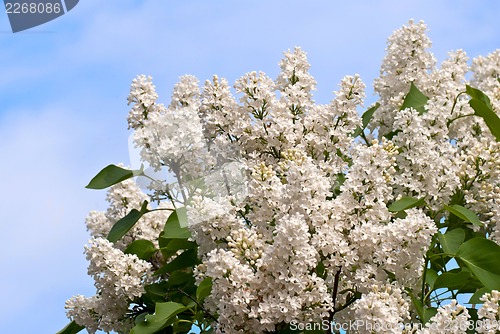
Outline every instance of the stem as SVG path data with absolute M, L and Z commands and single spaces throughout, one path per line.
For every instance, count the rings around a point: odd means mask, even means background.
M 158 208 L 154 209 L 148 210 L 148 212 L 159 211 L 173 211 L 176 209 L 174 208 L 175 209 L 169 208 Z
M 450 120 L 448 120 L 447 124 L 448 128 L 449 126 L 452 122 L 461 118 L 472 116 L 475 116 L 475 114 L 467 114 L 463 115 L 460 115 Z
M 180 167 L 178 162 L 174 162 L 171 164 L 171 168 L 175 175 L 177 180 L 184 203 L 182 204 L 186 205 L 187 203 L 187 197 L 184 191 L 184 187 L 183 187 L 180 175 Z
M 366 137 L 365 133 L 364 132 L 363 130 L 360 135 L 363 140 L 364 140 L 368 147 L 372 146 L 371 145 L 371 144 Z
M 197 305 L 203 312 L 211 318 L 217 323 L 218 323 L 218 320 L 210 313 L 195 299 L 192 296 L 188 294 L 184 291 L 182 289 L 178 288 L 177 290 L 184 295 L 190 299 L 197 304 Z
M 340 277 L 342 267 L 340 266 L 338 269 L 337 273 L 335 274 L 334 285 L 332 294 L 333 304 L 333 310 L 329 312 L 329 319 L 330 329 L 325 332 L 329 333 L 334 334 L 333 330 L 333 326 L 331 326 L 331 325 L 333 321 L 334 314 L 336 313 L 336 302 Z
M 421 301 L 422 305 L 425 305 L 425 301 L 427 296 L 425 292 L 426 284 L 426 278 L 428 262 L 429 258 L 426 256 L 425 255 L 424 262 L 424 270 L 422 278 L 422 286 L 421 297 Z
M 426 252 L 426 254 L 424 260 L 424 270 L 422 278 L 421 300 L 422 306 L 424 306 L 427 298 L 427 295 L 425 291 L 426 287 L 426 278 L 429 261 L 433 256 L 429 257 L 428 257 Z M 437 239 L 437 234 L 434 234 L 429 249 L 430 250 L 434 249 L 436 245 Z M 433 255 L 437 255 L 439 254 L 435 254 Z
M 465 94 L 467 93 L 464 91 L 462 92 L 461 92 L 455 97 L 452 107 L 450 114 L 452 114 L 456 105 L 457 101 L 458 103 L 458 97 L 459 99 L 460 95 Z
M 173 197 L 170 192 L 169 189 L 168 183 L 165 187 L 165 189 L 166 193 L 172 204 L 174 208 L 175 210 L 176 208 L 176 207 Z
M 165 187 L 165 191 L 169 200 L 170 200 L 175 210 L 176 206 L 173 197 L 170 192 L 167 184 Z M 159 181 L 155 179 L 144 173 L 144 171 L 143 171 L 137 176 L 142 176 L 147 178 L 151 180 L 152 181 L 156 182 Z M 149 211 L 153 211 L 155 210 L 151 210 Z
M 436 292 L 433 298 L 433 300 L 436 304 L 439 300 L 440 302 L 440 297 L 447 294 L 452 293 L 448 290 L 444 291 L 443 291 L 439 293 Z
M 445 253 L 440 253 L 438 254 L 434 254 L 427 259 L 430 259 L 436 257 L 440 256 L 439 257 L 447 256 L 451 258 L 455 257 L 455 254 Z

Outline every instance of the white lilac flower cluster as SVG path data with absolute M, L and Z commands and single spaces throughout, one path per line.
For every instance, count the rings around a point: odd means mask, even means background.
M 478 318 L 480 319 L 482 326 L 476 331 L 479 333 L 494 334 L 500 332 L 500 292 L 494 289 L 491 293 L 487 293 L 482 296 L 480 300 L 484 302 L 482 307 L 478 311 Z
M 463 305 L 458 304 L 456 300 L 452 300 L 450 304 L 437 309 L 437 314 L 430 319 L 423 330 L 419 331 L 419 333 L 426 334 L 430 334 L 438 332 L 449 334 L 461 334 L 466 333 L 469 328 L 469 320 L 470 316 L 467 309 Z
M 157 103 L 158 95 L 150 77 L 140 76 L 133 81 L 128 101 L 133 105 L 128 120 L 143 160 L 157 170 L 165 168 L 177 178 L 176 187 L 170 187 L 162 180 L 151 184 L 152 198 L 180 202 L 188 208 L 189 227 L 202 263 L 194 270 L 198 281 L 210 276 L 213 286 L 204 306 L 219 320 L 213 325 L 217 333 L 260 333 L 282 327 L 293 320 L 305 323 L 326 319 L 340 323 L 360 318 L 375 324 L 393 324 L 384 332 L 396 333 L 397 324 L 413 319 L 415 312 L 408 292 L 420 286 L 426 251 L 438 229 L 429 212 L 438 212 L 460 189 L 468 208 L 484 214 L 483 220 L 492 240 L 500 242 L 500 148 L 481 117 L 465 117 L 474 113 L 464 93 L 467 83 L 474 84 L 492 97 L 494 110 L 500 113 L 500 51 L 474 59 L 470 68 L 465 51 L 455 51 L 437 68 L 423 22 L 411 22 L 390 36 L 380 76 L 373 85 L 381 100 L 362 142 L 351 135 L 364 124 L 358 113 L 365 96 L 365 85 L 358 75 L 346 76 L 330 104 L 316 104 L 312 95 L 316 82 L 310 73 L 306 53 L 299 48 L 287 52 L 279 64 L 281 72 L 275 81 L 260 71 L 247 73 L 235 83 L 236 100 L 226 79 L 215 76 L 199 90 L 196 78 L 185 75 L 176 86 L 169 107 Z M 87 219 L 87 226 L 95 238 L 87 252 L 99 294 L 93 298 L 76 297 L 68 302 L 68 315 L 89 329 L 119 330 L 128 307 L 125 302 L 141 295 L 143 285 L 149 274 L 148 264 L 122 252 L 130 242 L 139 238 L 155 241 L 167 217 L 163 211 L 148 214 L 120 241 L 113 245 L 103 239 L 116 221 L 133 208 L 139 208 L 147 196 L 130 180 L 111 188 L 108 197 L 110 208 L 105 212 L 92 212 Z M 426 327 L 409 331 L 415 333 L 429 333 L 446 323 L 468 322 L 468 310 L 454 302 L 439 308 Z M 428 207 L 409 209 L 401 216 L 387 208 L 405 195 L 423 199 Z M 412 84 L 429 98 L 422 110 L 401 107 Z M 498 295 L 484 296 L 485 305 L 480 317 L 498 320 Z M 464 333 L 455 327 L 446 333 Z M 469 83 L 465 77 L 470 71 L 473 78 Z
M 356 302 L 353 306 L 354 319 L 363 319 L 365 325 L 358 328 L 358 333 L 373 333 L 374 331 L 378 333 L 396 333 L 400 332 L 399 324 L 403 323 L 410 319 L 409 310 L 409 301 L 404 296 L 402 292 L 399 288 L 389 285 L 380 287 L 376 285 L 364 297 Z
M 99 329 L 107 332 L 112 331 L 123 333 L 131 329 L 133 325 L 133 319 L 126 317 L 130 303 L 144 293 L 144 285 L 150 280 L 152 266 L 149 262 L 141 260 L 135 255 L 125 254 L 104 238 L 95 238 L 90 241 L 90 245 L 84 248 L 89 262 L 88 274 L 94 278 L 97 295 L 88 298 L 80 295 L 74 297 L 66 302 L 67 314 L 79 324 L 85 326 L 90 333 L 94 333 Z
M 142 217 L 122 239 L 113 244 L 105 239 L 115 223 L 122 218 L 133 208 L 140 208 L 143 202 L 148 199 L 134 181 L 126 180 L 109 188 L 106 199 L 110 203 L 106 212 L 91 211 L 86 220 L 87 227 L 92 237 L 85 251 L 89 263 L 88 274 L 93 277 L 97 292 L 96 296 L 88 297 L 77 295 L 66 302 L 67 315 L 86 328 L 91 334 L 99 330 L 124 333 L 130 330 L 134 323 L 132 318 L 126 316 L 130 309 L 130 304 L 144 293 L 144 286 L 150 282 L 154 267 L 150 262 L 141 260 L 135 255 L 123 253 L 127 246 L 135 240 L 150 240 L 158 248 L 158 235 L 162 230 L 171 211 L 163 210 L 172 207 L 169 203 L 162 203 L 158 206 L 159 210 L 150 212 Z
M 416 23 L 410 20 L 409 24 L 395 31 L 389 39 L 385 57 L 380 71 L 381 75 L 374 82 L 374 87 L 375 91 L 380 97 L 380 106 L 374 116 L 375 121 L 372 126 L 379 126 L 379 135 L 384 135 L 392 131 L 394 119 L 403 103 L 404 97 L 408 91 L 411 83 L 413 83 L 425 93 L 433 85 L 430 81 L 430 73 L 435 70 L 436 61 L 433 55 L 427 51 L 431 46 L 431 42 L 425 33 L 427 29 L 426 25 L 422 22 Z

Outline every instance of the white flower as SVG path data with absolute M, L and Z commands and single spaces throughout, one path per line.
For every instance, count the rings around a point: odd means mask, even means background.
M 399 194 L 409 196 L 424 197 L 433 210 L 438 210 L 449 202 L 450 198 L 459 186 L 458 167 L 455 157 L 458 149 L 445 138 L 440 140 L 433 137 L 429 128 L 424 124 L 425 120 L 413 109 L 406 109 L 398 112 L 394 118 L 393 129 L 398 132 L 392 139 L 395 145 L 400 149 L 401 153 L 396 155 L 396 161 L 399 171 L 395 176 L 395 183 Z
M 148 118 L 148 116 L 151 112 L 155 112 L 156 105 L 155 104 L 158 97 L 150 76 L 140 75 L 133 80 L 128 98 L 128 105 L 133 104 L 133 106 L 128 117 L 129 128 L 137 129 L 143 125 L 144 120 Z
M 479 333 L 493 334 L 497 333 L 499 329 L 500 319 L 500 293 L 496 290 L 492 290 L 491 293 L 485 293 L 480 299 L 484 303 L 478 311 L 479 322 L 482 326 L 478 326 L 477 331 Z
M 199 93 L 200 95 L 198 84 L 199 83 L 197 78 L 191 75 L 185 75 L 180 77 L 180 81 L 175 85 L 171 100 L 170 109 L 182 109 L 183 107 L 190 106 L 196 109 L 199 105 Z
M 133 326 L 133 319 L 126 317 L 130 302 L 141 296 L 144 292 L 144 286 L 150 279 L 152 272 L 150 263 L 139 259 L 136 255 L 126 254 L 115 248 L 108 240 L 101 238 L 91 239 L 89 246 L 84 247 L 89 261 L 88 274 L 94 278 L 97 295 L 89 298 L 79 295 L 74 297 L 66 302 L 67 315 L 80 325 L 85 326 L 90 333 L 94 333 L 98 330 L 122 332 L 128 332 Z
M 144 284 L 149 280 L 152 273 L 152 265 L 133 254 L 125 254 L 120 250 L 114 247 L 108 240 L 101 238 L 91 239 L 89 245 L 85 247 L 86 256 L 89 263 L 88 274 L 94 277 L 96 287 L 102 296 L 109 296 L 115 298 L 123 298 L 132 300 L 137 297 L 140 297 L 144 292 Z
M 374 89 L 380 96 L 380 106 L 374 114 L 374 121 L 371 127 L 379 126 L 379 136 L 385 135 L 392 130 L 392 125 L 395 115 L 402 105 L 404 96 L 407 94 L 412 82 L 421 90 L 425 92 L 428 87 L 429 71 L 433 70 L 435 65 L 435 60 L 432 54 L 426 50 L 431 46 L 431 42 L 424 32 L 428 29 L 423 22 L 416 23 L 411 19 L 408 24 L 395 31 L 388 40 L 387 52 L 382 65 L 380 78 L 374 80 Z
M 470 84 L 475 88 L 479 89 L 489 96 L 493 108 L 497 114 L 500 112 L 500 80 L 499 82 L 500 74 L 500 49 L 494 51 L 485 57 L 484 56 L 480 56 L 474 59 L 471 68 L 473 73 L 473 77 Z
M 458 304 L 456 300 L 452 300 L 450 304 L 443 307 L 439 307 L 437 310 L 437 314 L 430 319 L 421 333 L 426 334 L 430 334 L 438 332 L 448 334 L 462 334 L 466 332 L 470 324 L 469 320 L 470 316 L 467 309 L 463 305 Z
M 378 286 L 374 285 L 368 293 L 362 296 L 363 297 L 354 303 L 353 310 L 354 319 L 363 319 L 363 325 L 357 328 L 359 333 L 401 333 L 400 324 L 408 321 L 409 317 L 409 304 L 401 290 L 397 287 L 393 285 Z

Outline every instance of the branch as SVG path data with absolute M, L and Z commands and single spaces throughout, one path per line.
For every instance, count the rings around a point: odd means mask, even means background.
M 184 295 L 190 299 L 198 305 L 196 306 L 199 306 L 203 312 L 211 318 L 217 323 L 218 323 L 218 320 L 210 313 L 195 299 L 190 295 L 181 289 L 179 287 L 177 290 Z
M 340 266 L 338 269 L 337 273 L 335 274 L 334 285 L 332 294 L 333 304 L 333 310 L 329 312 L 329 318 L 330 330 L 326 332 L 328 333 L 334 334 L 331 324 L 333 323 L 333 317 L 337 310 L 336 309 L 336 302 L 340 277 L 342 267 Z

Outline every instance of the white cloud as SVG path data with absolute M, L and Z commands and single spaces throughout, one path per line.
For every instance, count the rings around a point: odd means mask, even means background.
M 90 146 L 98 145 L 97 139 L 92 138 L 91 125 L 83 119 L 68 115 L 67 110 L 51 107 L 34 114 L 19 110 L 11 110 L 0 118 L 0 132 L 2 136 L 0 143 L 0 171 L 2 187 L 0 194 L 1 211 L 0 230 L 0 243 L 2 247 L 0 258 L 3 274 L 0 278 L 3 298 L 6 302 L 0 304 L 0 311 L 6 319 L 11 319 L 16 325 L 16 333 L 28 333 L 33 324 L 51 324 L 54 331 L 63 326 L 66 320 L 64 314 L 64 300 L 74 294 L 92 291 L 91 281 L 86 277 L 86 265 L 82 247 L 89 237 L 83 224 L 88 210 L 103 208 L 103 195 L 83 188 L 95 171 L 85 160 Z M 103 129 L 95 126 L 93 134 L 97 134 Z M 44 321 L 28 320 L 32 316 Z M 13 331 L 0 329 L 3 334 Z M 0 327 L 9 325 L 4 321 Z M 101 158 L 97 152 L 97 159 Z

